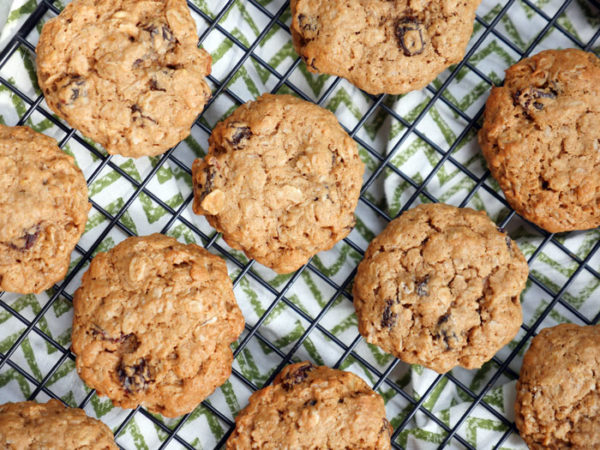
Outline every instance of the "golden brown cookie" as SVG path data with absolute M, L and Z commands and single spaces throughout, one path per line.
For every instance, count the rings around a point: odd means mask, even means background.
M 520 434 L 531 449 L 600 449 L 600 326 L 579 326 L 572 324 L 562 324 L 551 328 L 544 329 L 532 340 L 531 345 L 525 355 L 516 389 L 517 395 L 515 406 L 515 421 Z
M 422 205 L 407 211 L 387 225 L 384 231 L 371 242 L 358 269 L 353 288 L 354 302 L 359 321 L 359 330 L 369 343 L 374 344 L 408 363 L 423 365 L 440 373 L 444 373 L 459 365 L 469 369 L 480 367 L 515 336 L 522 322 L 520 295 L 525 286 L 528 273 L 527 262 L 516 244 L 489 219 L 485 213 L 438 203 Z
M 309 361 L 286 366 L 277 376 L 271 385 L 256 392 L 250 397 L 248 406 L 237 415 L 235 430 L 226 443 L 227 450 L 266 449 L 363 449 L 384 450 L 390 448 L 391 426 L 386 419 L 383 399 L 360 378 L 352 373 L 333 369 L 323 366 L 314 366 Z
M 112 432 L 105 424 L 98 420 L 87 416 L 83 410 L 78 408 L 67 408 L 58 400 L 52 399 L 45 404 L 41 404 L 31 401 L 16 403 L 7 403 L 0 406 L 0 447 L 4 449 L 25 450 L 77 450 L 118 450 Z
M 289 273 L 299 268 L 317 253 L 331 248 L 350 233 L 355 223 L 354 214 L 360 191 L 364 166 L 359 158 L 356 144 L 345 132 L 332 113 L 313 104 L 288 95 L 275 95 L 265 94 L 255 101 L 244 104 L 229 117 L 214 128 L 209 140 L 209 151 L 204 160 L 196 160 L 193 165 L 194 201 L 194 212 L 205 215 L 209 223 L 220 232 L 231 247 L 242 250 L 250 257 L 280 273 Z
M 593 54 L 574 49 L 544 51 L 521 61 L 507 70 L 504 86 L 493 88 L 486 105 L 483 126 L 479 133 L 479 141 L 493 177 L 498 181 L 510 205 L 522 216 L 550 232 L 558 232 L 593 228 L 600 225 L 600 117 L 600 59 Z
M 86 180 L 72 157 L 61 151 L 55 140 L 26 127 L 11 127 L 0 125 L 0 290 L 22 293 L 40 293 L 65 277 L 70 261 L 70 255 L 85 229 L 89 207 Z
M 244 320 L 236 302 L 224 260 L 194 244 L 184 245 L 172 238 L 159 234 L 128 238 L 106 253 L 99 253 L 92 261 L 73 300 L 74 308 L 72 349 L 75 354 L 78 373 L 88 386 L 109 397 L 115 405 L 127 408 L 143 405 L 151 411 L 170 417 L 175 417 L 191 411 L 229 377 L 233 358 L 230 344 L 237 339 L 244 326 Z
M 481 0 L 414 1 L 410 0 L 291 0 L 292 22 L 291 29 L 294 46 L 311 72 L 331 74 L 345 78 L 358 87 L 372 94 L 400 94 L 425 87 L 450 65 L 458 62 L 463 58 L 467 44 L 472 33 L 476 10 Z
M 38 82 L 51 109 L 72 126 L 104 146 L 109 153 L 135 157 L 160 154 L 189 135 L 192 124 L 210 97 L 210 90 L 204 79 L 210 73 L 211 57 L 203 50 L 198 48 L 196 28 L 185 0 L 76 0 L 66 6 L 61 14 L 44 25 L 37 48 L 37 66 Z

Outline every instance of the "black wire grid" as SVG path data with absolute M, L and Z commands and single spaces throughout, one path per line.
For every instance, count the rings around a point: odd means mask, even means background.
M 389 376 L 400 361 L 395 360 L 382 372 L 358 353 L 355 348 L 361 341 L 359 334 L 347 345 L 320 323 L 339 296 L 352 300 L 349 288 L 354 277 L 355 269 L 340 284 L 334 281 L 310 262 L 293 275 L 280 289 L 276 289 L 253 270 L 254 261 L 241 261 L 217 242 L 220 236 L 216 233 L 207 234 L 182 215 L 193 200 L 192 193 L 175 210 L 146 187 L 166 161 L 189 174 L 191 168 L 174 155 L 177 146 L 159 157 L 157 163 L 141 181 L 135 179 L 118 165 L 41 106 L 43 95 L 32 98 L 1 75 L 0 83 L 25 102 L 29 108 L 20 116 L 19 125 L 25 123 L 35 111 L 66 133 L 59 143 L 62 148 L 69 141 L 75 141 L 101 160 L 87 180 L 90 185 L 106 167 L 110 168 L 132 184 L 134 192 L 116 214 L 111 214 L 92 200 L 93 207 L 110 221 L 87 250 L 77 245 L 76 252 L 81 257 L 66 279 L 54 287 L 53 294 L 32 319 L 26 318 L 0 297 L 0 306 L 23 324 L 25 329 L 8 351 L 0 355 L 0 369 L 10 367 L 24 377 L 34 387 L 30 400 L 42 393 L 50 397 L 59 398 L 45 385 L 66 360 L 75 360 L 74 354 L 36 326 L 60 296 L 72 300 L 65 288 L 90 259 L 109 232 L 114 228 L 128 235 L 135 235 L 121 220 L 124 213 L 142 192 L 172 215 L 161 231 L 165 234 L 177 220 L 201 237 L 206 247 L 218 251 L 240 270 L 234 281 L 236 286 L 243 277 L 249 277 L 275 298 L 255 324 L 247 325 L 234 353 L 237 357 L 253 337 L 281 357 L 281 361 L 264 385 L 269 384 L 282 367 L 286 366 L 314 328 L 322 333 L 342 353 L 334 368 L 351 356 L 378 378 L 373 387 L 391 389 L 410 405 L 410 410 L 395 427 L 392 441 L 395 448 L 401 448 L 396 438 L 418 414 L 436 423 L 445 433 L 438 447 L 443 448 L 450 443 L 459 447 L 474 448 L 458 431 L 475 407 L 482 407 L 507 427 L 499 441 L 489 443 L 490 448 L 500 448 L 509 436 L 517 431 L 514 424 L 485 401 L 484 397 L 503 375 L 515 380 L 519 375 L 510 365 L 555 306 L 560 305 L 574 316 L 581 324 L 597 324 L 600 318 L 600 312 L 591 321 L 562 297 L 574 280 L 583 270 L 600 281 L 600 275 L 589 263 L 600 246 L 598 241 L 583 259 L 565 246 L 560 238 L 529 224 L 542 238 L 529 258 L 530 266 L 547 245 L 556 246 L 578 266 L 557 292 L 531 273 L 529 280 L 551 299 L 532 325 L 523 325 L 518 343 L 502 361 L 497 355 L 493 360 L 497 368 L 479 392 L 474 392 L 453 374 L 438 375 L 418 401 Z M 482 107 L 471 117 L 443 95 L 446 89 L 464 66 L 491 86 L 493 81 L 468 61 L 488 36 L 493 36 L 521 57 L 527 57 L 550 31 L 557 30 L 575 47 L 592 50 L 600 35 L 600 27 L 587 42 L 582 42 L 559 23 L 559 19 L 574 0 L 565 0 L 551 16 L 529 0 L 520 0 L 543 19 L 546 23 L 526 49 L 519 48 L 497 26 L 516 0 L 508 0 L 496 16 L 489 22 L 478 16 L 475 21 L 482 26 L 482 31 L 471 45 L 463 61 L 458 64 L 437 90 L 431 85 L 426 88 L 431 97 L 425 107 L 411 123 L 391 108 L 385 96 L 371 96 L 372 103 L 366 112 L 349 132 L 377 163 L 377 167 L 368 177 L 362 188 L 360 202 L 384 221 L 392 220 L 387 213 L 364 194 L 384 171 L 391 171 L 415 189 L 409 200 L 403 203 L 402 211 L 410 207 L 418 197 L 437 201 L 425 188 L 445 162 L 450 162 L 473 180 L 474 185 L 459 206 L 466 206 L 477 191 L 484 191 L 510 211 L 498 226 L 505 227 L 515 214 L 502 196 L 485 182 L 489 175 L 488 171 L 479 177 L 452 156 L 458 145 L 469 133 L 478 128 L 483 111 Z M 275 25 L 289 33 L 289 28 L 281 17 L 288 7 L 287 1 L 275 13 L 258 0 L 244 0 L 268 17 L 268 24 L 248 47 L 221 25 L 221 20 L 234 4 L 236 0 L 227 0 L 215 17 L 210 17 L 190 1 L 189 7 L 208 23 L 200 38 L 201 44 L 215 28 L 244 53 L 223 80 L 209 77 L 215 88 L 207 108 L 222 94 L 239 104 L 244 102 L 228 85 L 246 61 L 251 58 L 278 80 L 271 92 L 276 92 L 284 85 L 305 100 L 311 100 L 288 79 L 301 62 L 298 57 L 284 73 L 280 73 L 254 52 L 258 45 Z M 282 302 L 310 324 L 289 351 L 283 351 L 258 331 L 274 308 Z M 436 151 L 440 158 L 426 178 L 420 184 L 390 162 L 396 151 L 412 133 Z M 416 127 L 436 102 L 442 102 L 468 124 L 448 150 L 443 149 Z M 442 378 L 447 378 L 471 398 L 471 404 L 452 428 L 423 405 Z M 312 317 L 285 296 L 303 271 L 309 271 L 336 291 L 317 315 Z M 61 355 L 41 381 L 10 359 L 29 334 L 37 335 Z M 393 150 L 383 155 L 358 136 L 358 132 L 377 109 L 382 109 L 405 127 Z M 27 38 L 46 14 L 56 15 L 60 12 L 52 0 L 42 0 L 0 53 L 0 70 L 18 49 L 34 54 L 35 47 Z M 141 414 L 167 435 L 159 448 L 165 448 L 173 442 L 184 448 L 195 448 L 178 433 L 190 415 L 184 415 L 170 427 L 142 407 L 129 412 L 114 432 L 117 437 L 137 413 Z M 227 431 L 215 448 L 222 447 L 234 426 L 232 419 L 206 400 L 202 405 L 219 419 Z M 253 391 L 261 388 L 234 368 L 232 376 Z M 342 80 L 336 78 L 315 103 L 322 105 Z M 365 252 L 349 237 L 344 242 L 361 255 Z M 77 406 L 84 408 L 95 393 L 91 390 Z M 211 129 L 199 120 L 195 123 L 209 135 Z M 599 7 L 597 0 L 588 0 L 592 11 Z

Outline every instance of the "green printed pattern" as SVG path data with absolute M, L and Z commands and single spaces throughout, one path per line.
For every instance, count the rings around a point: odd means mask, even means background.
M 390 165 L 380 171 L 363 196 L 392 218 L 404 208 L 430 200 L 422 193 L 415 195 L 415 187 L 427 180 L 425 191 L 439 201 L 459 205 L 475 189 L 467 205 L 485 211 L 499 223 L 511 212 L 491 192 L 501 193 L 496 182 L 488 177 L 481 188 L 474 179 L 486 174 L 486 165 L 477 146 L 476 127 L 468 128 L 468 122 L 449 103 L 472 119 L 484 104 L 490 85 L 465 65 L 416 127 L 418 133 L 405 134 L 435 94 L 428 89 L 396 97 L 387 96 L 355 134 L 363 143 L 373 149 L 378 158 L 361 146 L 360 154 L 367 168 L 366 180 L 379 169 L 380 159 L 390 155 Z M 335 365 L 358 335 L 357 321 L 349 296 L 351 281 L 343 294 L 308 269 L 290 284 L 293 275 L 278 275 L 257 264 L 239 280 L 240 268 L 228 260 L 231 278 L 237 281 L 235 293 L 250 328 L 263 318 L 256 334 L 239 353 L 233 367 L 258 388 L 267 382 L 282 361 L 273 346 L 286 355 L 293 350 L 292 360 L 309 359 L 319 364 Z M 80 247 L 87 251 L 107 227 L 111 228 L 92 254 L 107 250 L 126 237 L 121 227 L 141 235 L 162 231 L 174 212 L 183 207 L 182 218 L 169 225 L 166 233 L 186 243 L 207 244 L 185 224 L 191 222 L 211 238 L 216 232 L 190 210 L 191 182 L 190 173 L 170 160 L 161 165 L 142 191 L 139 186 L 160 162 L 160 158 L 130 159 L 115 157 L 96 174 L 102 159 L 71 138 L 63 149 L 74 157 L 90 181 L 90 197 L 101 209 L 92 208 Z M 70 299 L 89 263 L 75 251 L 70 270 L 79 269 L 60 297 L 44 309 L 55 291 L 23 296 L 4 293 L 0 299 L 12 309 L 0 308 L 0 351 L 3 355 L 19 342 L 10 359 L 27 377 L 6 363 L 0 370 L 0 400 L 47 399 L 46 391 L 38 392 L 28 378 L 44 383 L 44 388 L 73 406 L 81 404 L 90 392 L 77 375 L 74 362 L 65 352 L 70 344 L 72 309 Z M 450 380 L 421 367 L 398 363 L 387 377 L 408 395 L 404 396 L 385 381 L 378 388 L 386 403 L 387 417 L 395 428 L 403 425 L 396 442 L 404 448 L 435 449 L 446 437 L 446 431 L 430 417 L 452 429 L 499 368 L 493 360 L 476 371 L 454 370 Z M 532 326 L 580 265 L 571 255 L 584 260 L 600 237 L 598 229 L 583 233 L 565 234 L 554 238 L 566 251 L 550 241 L 531 263 L 531 276 L 547 289 L 530 280 L 522 297 L 525 325 Z M 521 347 L 514 360 L 482 398 L 487 406 L 474 407 L 456 434 L 476 448 L 490 448 L 510 429 L 499 417 L 513 421 L 514 382 L 525 348 Z M 231 422 L 252 392 L 235 374 L 190 415 L 177 435 L 197 449 L 213 449 L 230 427 L 210 409 L 216 409 Z M 517 0 L 495 28 L 518 48 L 525 51 L 547 22 L 522 0 Z M 270 19 L 248 1 L 236 0 L 218 23 L 244 47 L 252 46 Z M 518 60 L 520 55 L 491 33 L 472 54 L 469 63 L 494 83 L 502 83 L 503 70 Z M 273 89 L 279 81 L 257 58 L 249 57 L 228 81 L 227 89 L 246 101 Z M 375 101 L 342 80 L 322 102 L 351 131 Z M 275 23 L 255 47 L 254 54 L 280 74 L 285 74 L 298 59 L 287 32 Z M 344 284 L 362 257 L 359 251 L 342 242 L 333 249 L 315 256 L 311 264 L 338 286 Z M 138 411 L 117 436 L 118 443 L 126 449 L 155 449 L 169 437 L 163 428 Z M 34 54 L 20 45 L 0 72 L 1 77 L 33 100 L 41 94 L 36 83 Z M 598 299 L 600 281 L 589 270 L 582 270 L 562 296 L 562 300 L 590 320 L 600 311 Z M 575 0 L 556 23 L 584 43 L 600 28 L 599 15 L 586 0 Z M 202 44 L 213 56 L 213 77 L 223 82 L 245 52 L 215 28 Z M 380 378 L 359 362 L 365 359 L 382 374 L 395 359 L 376 347 L 362 342 L 340 364 L 341 369 L 352 370 L 374 386 Z M 315 101 L 320 100 L 334 81 L 332 77 L 310 74 L 302 62 L 292 71 L 288 81 Z M 357 211 L 357 225 L 350 238 L 363 250 L 386 222 L 362 201 Z M 31 105 L 7 86 L 0 83 L 0 123 L 15 125 Z M 187 168 L 207 151 L 207 134 L 198 125 L 173 154 Z M 528 258 L 532 256 L 545 239 L 515 215 L 506 227 Z M 117 430 L 130 413 L 93 394 L 85 410 Z M 37 0 L 14 0 L 0 43 L 2 49 L 37 6 Z M 220 94 L 199 121 L 209 129 L 237 107 L 227 94 Z M 37 110 L 24 123 L 61 141 L 66 134 Z M 487 23 L 494 20 L 506 2 L 498 0 L 484 0 L 477 14 Z M 563 34 L 555 29 L 545 35 L 537 49 L 573 46 Z M 566 307 L 557 304 L 541 326 L 577 320 Z M 207 17 L 214 18 L 224 3 L 218 0 L 191 0 Z M 563 2 L 559 0 L 531 0 L 551 16 Z M 507 449 L 527 448 L 513 431 L 501 445 Z M 284 0 L 258 0 L 272 15 L 282 8 Z M 522 333 L 497 355 L 501 362 L 518 346 Z M 216 243 L 243 264 L 248 261 L 241 252 L 229 249 L 219 237 Z M 155 420 L 171 430 L 179 424 L 178 420 L 154 416 Z M 33 331 L 23 336 L 27 323 L 44 310 Z M 41 29 L 41 22 L 27 38 L 35 46 Z M 441 87 L 451 70 L 431 83 L 434 91 Z M 486 30 L 477 21 L 472 43 Z M 310 322 L 327 306 L 328 310 L 314 328 Z M 290 24 L 290 10 L 285 8 L 279 22 Z M 422 402 L 422 410 L 414 413 L 410 400 Z M 286 289 L 285 300 L 276 301 L 274 293 Z M 207 22 L 194 13 L 201 33 Z M 442 153 L 452 148 L 452 156 L 440 164 Z M 282 85 L 279 93 L 295 93 L 289 86 Z M 392 109 L 403 121 L 393 118 L 384 108 Z M 103 155 L 105 150 L 83 137 Z M 454 438 L 449 447 L 462 448 Z M 597 257 L 589 265 L 598 271 Z M 67 2 L 60 0 L 54 3 L 61 9 Z M 425 135 L 433 146 L 418 136 Z M 257 281 L 260 277 L 270 289 Z

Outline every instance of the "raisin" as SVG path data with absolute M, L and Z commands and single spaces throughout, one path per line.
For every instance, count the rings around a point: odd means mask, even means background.
M 162 88 L 160 88 L 156 79 L 152 78 L 150 81 L 150 90 L 153 91 L 159 91 L 166 92 L 166 89 Z
M 131 108 L 133 117 L 133 121 L 136 121 L 138 117 L 137 113 L 141 119 L 145 119 L 154 123 L 154 124 L 158 124 L 158 122 L 150 116 L 142 114 L 142 109 L 137 104 L 133 104 L 130 108 Z
M 390 425 L 389 421 L 385 418 L 383 418 L 383 423 L 382 427 L 379 432 L 379 434 L 385 434 L 383 433 L 389 434 L 390 426 Z
M 109 338 L 105 331 L 100 327 L 97 325 L 93 324 L 91 329 L 90 330 L 91 334 L 95 336 L 101 336 L 102 339 L 111 339 L 113 338 Z
M 417 288 L 417 292 L 418 296 L 422 297 L 430 295 L 429 294 L 428 285 L 430 277 L 428 274 L 426 277 L 418 282 Z
M 531 118 L 530 113 L 532 111 L 532 107 L 539 111 L 543 110 L 545 106 L 544 99 L 553 100 L 557 98 L 557 92 L 553 89 L 543 89 L 531 87 L 529 88 L 517 90 L 513 95 L 513 102 L 514 106 L 520 105 L 525 111 L 526 117 Z
M 154 38 L 158 33 L 158 27 L 157 27 L 153 24 L 149 24 L 144 27 L 143 30 L 149 33 L 151 37 L 152 40 L 154 40 Z
M 446 349 L 446 350 L 450 350 L 452 349 L 452 345 L 450 343 L 451 340 L 457 340 L 458 338 L 455 332 L 449 332 L 445 329 L 441 329 L 441 335 L 443 338 Z M 440 334 L 438 334 L 439 338 Z
M 382 317 L 381 326 L 385 328 L 392 328 L 396 324 L 397 318 L 397 314 L 391 311 L 391 309 L 394 302 L 391 300 L 386 300 L 386 306 L 383 313 Z
M 121 334 L 118 338 L 113 338 L 109 335 L 101 328 L 93 323 L 91 330 L 91 334 L 95 336 L 100 336 L 101 339 L 114 343 L 122 345 L 121 350 L 125 353 L 133 353 L 139 346 L 139 341 L 137 337 L 134 333 L 125 334 Z
M 454 331 L 448 331 L 449 326 L 446 324 L 450 321 L 451 313 L 447 312 L 439 318 L 436 327 L 436 332 L 435 337 L 439 339 L 439 338 L 443 338 L 446 350 L 450 350 L 452 347 L 450 341 L 453 340 L 457 340 L 458 338 Z
M 508 249 L 512 251 L 512 241 L 510 237 L 509 236 L 505 236 L 505 242 Z M 497 231 L 504 234 L 506 233 L 506 230 L 502 227 L 497 227 Z
M 38 238 L 40 233 L 39 229 L 37 229 L 33 234 L 29 234 L 29 233 L 25 234 L 25 245 L 23 249 L 28 250 L 33 247 Z
M 206 175 L 206 180 L 203 185 L 198 186 L 202 189 L 200 196 L 200 202 L 212 191 L 213 183 L 216 171 L 212 170 L 212 166 L 207 166 L 203 169 Z
M 282 382 L 282 387 L 287 391 L 291 390 L 294 385 L 301 383 L 308 377 L 308 373 L 316 368 L 309 362 L 297 368 L 293 371 L 287 374 Z
M 139 341 L 134 333 L 131 333 L 126 335 L 121 335 L 118 339 L 118 343 L 121 344 L 121 350 L 125 353 L 133 353 L 140 345 Z
M 447 313 L 443 315 L 438 319 L 437 325 L 439 326 L 445 323 L 449 320 L 450 316 L 450 313 Z
M 150 34 L 150 38 L 152 43 L 154 43 L 156 37 L 162 38 L 162 40 L 171 44 L 176 41 L 172 31 L 168 25 L 164 24 L 155 24 L 151 23 L 142 27 L 142 29 Z
M 118 368 L 117 372 L 120 383 L 121 383 L 126 391 L 130 392 L 139 391 L 147 389 L 148 385 L 153 382 L 151 371 L 145 359 L 141 358 L 136 362 L 138 363 L 129 366 L 125 365 L 121 362 Z
M 34 246 L 38 239 L 40 234 L 40 224 L 36 225 L 36 226 L 24 231 L 24 235 L 18 239 L 23 241 L 23 245 L 19 246 L 12 243 L 8 245 L 15 250 L 24 251 L 31 249 Z
M 140 58 L 137 58 L 133 63 L 133 68 L 138 68 L 143 64 L 144 60 Z
M 73 76 L 70 80 L 65 86 L 71 91 L 71 95 L 68 97 L 68 101 L 64 103 L 72 104 L 76 100 L 81 97 L 87 96 L 87 92 L 84 87 L 86 81 L 83 77 L 79 76 Z
M 168 25 L 163 25 L 162 28 L 162 36 L 164 40 L 172 44 L 175 40 L 174 36 L 171 30 Z
M 303 14 L 299 14 L 298 16 L 298 20 L 300 27 L 303 31 L 313 32 L 317 31 L 318 27 L 318 25 L 317 20 L 313 17 L 309 17 Z
M 253 134 L 250 128 L 245 126 L 239 126 L 240 124 L 236 122 L 233 123 L 228 126 L 235 128 L 235 130 L 232 134 L 230 141 L 235 150 L 242 147 L 241 142 L 251 137 Z
M 422 29 L 423 24 L 415 17 L 410 16 L 398 20 L 396 24 L 396 37 L 405 56 L 414 56 L 423 53 L 425 46 L 425 42 Z
M 550 91 L 546 91 L 539 89 L 534 89 L 536 98 L 541 98 L 556 99 L 557 95 L 557 92 L 552 89 L 548 90 Z
M 315 406 L 317 403 L 317 401 L 313 399 L 311 400 L 309 400 L 304 403 L 304 406 Z

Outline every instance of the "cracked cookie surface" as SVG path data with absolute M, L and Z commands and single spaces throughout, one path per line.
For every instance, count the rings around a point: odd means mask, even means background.
M 0 125 L 0 214 L 0 290 L 21 293 L 40 293 L 65 277 L 70 261 L 70 256 L 85 228 L 89 207 L 86 180 L 71 156 L 60 150 L 55 140 L 26 127 L 11 127 Z
M 353 288 L 354 302 L 359 321 L 359 330 L 369 343 L 376 345 L 406 362 L 425 366 L 442 374 L 459 365 L 469 369 L 479 367 L 515 336 L 522 322 L 520 294 L 524 288 L 528 273 L 527 262 L 516 244 L 489 219 L 485 213 L 443 204 L 426 204 L 407 211 L 387 225 L 384 231 L 371 242 L 358 269 Z
M 185 0 L 76 0 L 66 6 L 61 14 L 44 25 L 36 51 L 38 81 L 47 102 L 54 112 L 84 134 L 104 146 L 109 153 L 133 157 L 161 154 L 190 134 L 191 125 L 210 97 L 210 90 L 204 79 L 210 72 L 211 59 L 207 52 L 197 47 L 196 28 Z
M 392 429 L 385 417 L 385 409 L 383 399 L 355 374 L 303 362 L 286 366 L 275 378 L 272 385 L 253 393 L 249 400 L 249 405 L 236 416 L 236 428 L 226 443 L 227 450 L 264 449 L 389 449 Z
M 580 326 L 572 324 L 562 324 L 554 327 L 543 329 L 532 341 L 531 345 L 525 355 L 516 388 L 517 394 L 515 405 L 515 421 L 520 434 L 531 449 L 561 449 L 565 448 L 582 449 L 600 448 L 600 326 Z
M 332 113 L 313 104 L 288 95 L 265 94 L 255 101 L 244 104 L 225 120 L 215 127 L 209 139 L 209 151 L 204 160 L 197 159 L 193 165 L 194 201 L 194 213 L 205 215 L 209 223 L 220 232 L 231 247 L 242 250 L 250 257 L 280 273 L 289 273 L 302 266 L 316 253 L 329 249 L 350 233 L 355 222 L 354 214 L 360 191 L 364 166 L 359 158 L 356 144 L 341 127 Z
M 152 411 L 170 417 L 175 417 L 191 411 L 230 376 L 233 356 L 229 345 L 237 339 L 244 326 L 244 320 L 235 299 L 225 261 L 194 244 L 183 245 L 171 237 L 154 234 L 149 236 L 128 238 L 106 253 L 99 253 L 92 261 L 73 300 L 74 310 L 72 345 L 78 372 L 87 385 L 110 398 L 114 404 L 126 408 L 142 405 Z
M 331 74 L 345 78 L 358 87 L 372 94 L 400 94 L 423 88 L 449 66 L 461 60 L 472 32 L 475 12 L 481 0 L 453 0 L 424 2 L 420 0 L 291 0 L 292 24 L 291 29 L 294 46 L 311 72 Z
M 32 450 L 36 449 L 57 450 L 67 449 L 106 450 L 117 450 L 112 431 L 102 422 L 86 415 L 82 409 L 65 407 L 60 401 L 53 399 L 44 404 L 29 401 L 16 403 L 8 403 L 0 405 L 0 447 L 7 449 Z
M 498 181 L 509 203 L 520 215 L 550 232 L 559 232 L 593 228 L 600 225 L 600 127 L 600 60 L 594 54 L 574 49 L 544 51 L 521 61 L 507 70 L 504 86 L 493 88 L 485 109 L 484 122 L 479 134 L 479 142 L 493 177 Z

